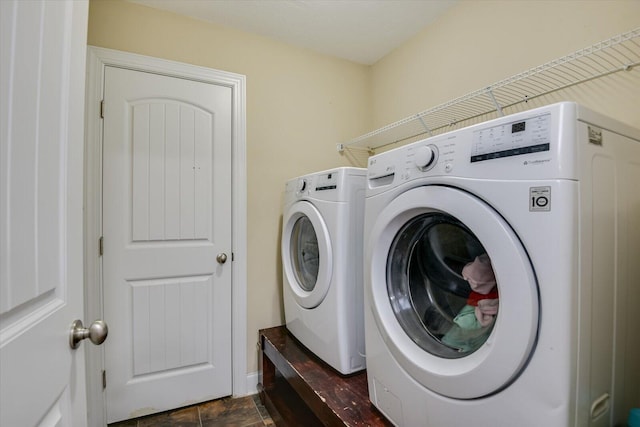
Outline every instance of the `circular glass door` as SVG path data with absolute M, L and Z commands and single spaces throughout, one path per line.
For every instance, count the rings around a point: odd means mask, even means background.
M 332 272 L 332 249 L 327 227 L 319 212 L 311 203 L 304 201 L 298 201 L 290 208 L 283 219 L 282 250 L 282 257 L 285 280 L 297 303 L 306 308 L 313 308 L 322 302 L 329 288 Z
M 493 270 L 486 250 L 475 235 L 455 217 L 439 212 L 430 212 L 419 215 L 407 222 L 397 233 L 392 243 L 387 262 L 387 289 L 392 308 L 396 318 L 410 338 L 422 349 L 437 356 L 447 358 L 460 358 L 471 354 L 484 344 L 492 331 L 499 308 L 499 295 Z
M 303 215 L 298 218 L 294 223 L 292 227 L 290 240 L 291 246 L 290 255 L 292 268 L 296 278 L 296 282 L 305 292 L 311 292 L 314 288 L 317 281 L 319 265 L 319 250 L 317 236 L 312 224 L 308 217 Z
M 477 197 L 459 189 L 436 185 L 413 188 L 403 193 L 382 208 L 371 229 L 367 251 L 366 267 L 368 278 L 365 288 L 377 328 L 390 352 L 407 373 L 426 388 L 450 398 L 469 399 L 487 396 L 508 386 L 519 374 L 533 351 L 538 329 L 538 296 L 537 285 L 531 264 L 522 244 L 512 229 L 496 211 Z

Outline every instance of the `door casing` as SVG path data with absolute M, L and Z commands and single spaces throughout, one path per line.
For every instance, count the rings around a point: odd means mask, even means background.
M 99 240 L 102 228 L 102 136 L 101 101 L 103 97 L 104 67 L 112 66 L 195 80 L 230 87 L 232 91 L 232 257 L 232 358 L 233 362 L 232 387 L 234 397 L 248 394 L 247 367 L 247 315 L 246 302 L 247 292 L 246 231 L 247 227 L 246 208 L 246 79 L 243 75 L 110 49 L 88 46 L 87 57 L 87 73 L 85 111 L 85 158 L 84 191 L 85 211 L 84 218 L 85 240 L 85 318 L 102 318 L 103 311 L 102 288 L 102 267 L 99 252 Z M 103 348 L 86 346 L 87 355 L 87 392 L 89 425 L 98 426 L 105 425 L 106 416 L 104 404 L 102 372 L 104 368 Z

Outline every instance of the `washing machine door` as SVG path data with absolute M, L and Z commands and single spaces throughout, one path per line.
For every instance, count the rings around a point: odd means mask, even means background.
M 288 286 L 298 304 L 303 307 L 311 309 L 319 305 L 325 297 L 328 291 L 332 275 L 332 247 L 327 226 L 319 211 L 312 203 L 305 201 L 299 201 L 292 205 L 283 218 L 282 250 L 283 272 L 286 277 L 285 286 Z
M 462 190 L 444 186 L 425 186 L 407 190 L 385 207 L 375 221 L 367 250 L 370 285 L 367 290 L 377 326 L 395 359 L 417 381 L 425 387 L 444 396 L 460 399 L 471 399 L 490 395 L 508 386 L 524 368 L 536 342 L 539 310 L 537 284 L 529 258 L 514 231 L 494 209 L 478 198 Z

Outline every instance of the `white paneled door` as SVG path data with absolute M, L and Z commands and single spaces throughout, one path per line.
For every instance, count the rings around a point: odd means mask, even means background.
M 103 216 L 103 272 L 104 316 L 109 320 L 110 334 L 105 351 L 107 420 L 113 422 L 229 395 L 232 391 L 231 346 L 231 157 L 232 94 L 230 87 L 115 67 L 106 66 L 104 81 Z
M 76 319 L 83 320 L 82 187 L 85 61 L 88 1 L 22 1 L 0 0 L 0 426 L 83 426 L 87 424 L 84 361 L 84 349 L 88 341 L 73 350 L 69 343 L 70 325 Z

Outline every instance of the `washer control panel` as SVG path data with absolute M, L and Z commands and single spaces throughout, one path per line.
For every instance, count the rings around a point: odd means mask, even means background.
M 470 162 L 477 162 L 499 158 L 546 151 L 550 151 L 551 114 L 547 113 L 530 118 L 479 129 L 473 132 Z
M 419 176 L 449 173 L 453 170 L 454 161 L 456 156 L 456 137 L 437 138 L 437 137 L 419 143 L 408 145 L 404 151 L 404 170 L 400 177 L 405 180 L 415 178 Z
M 517 113 L 426 138 L 370 157 L 367 171 L 368 187 L 371 193 L 382 191 L 387 187 L 402 185 L 410 181 L 432 178 L 432 182 L 447 182 L 451 178 L 462 179 L 527 180 L 550 179 L 576 179 L 578 172 L 577 154 L 580 132 L 586 133 L 576 125 L 584 122 L 577 121 L 578 105 L 566 102 L 542 107 Z M 532 211 L 543 211 L 550 208 L 551 198 L 542 191 L 536 190 L 530 196 Z

